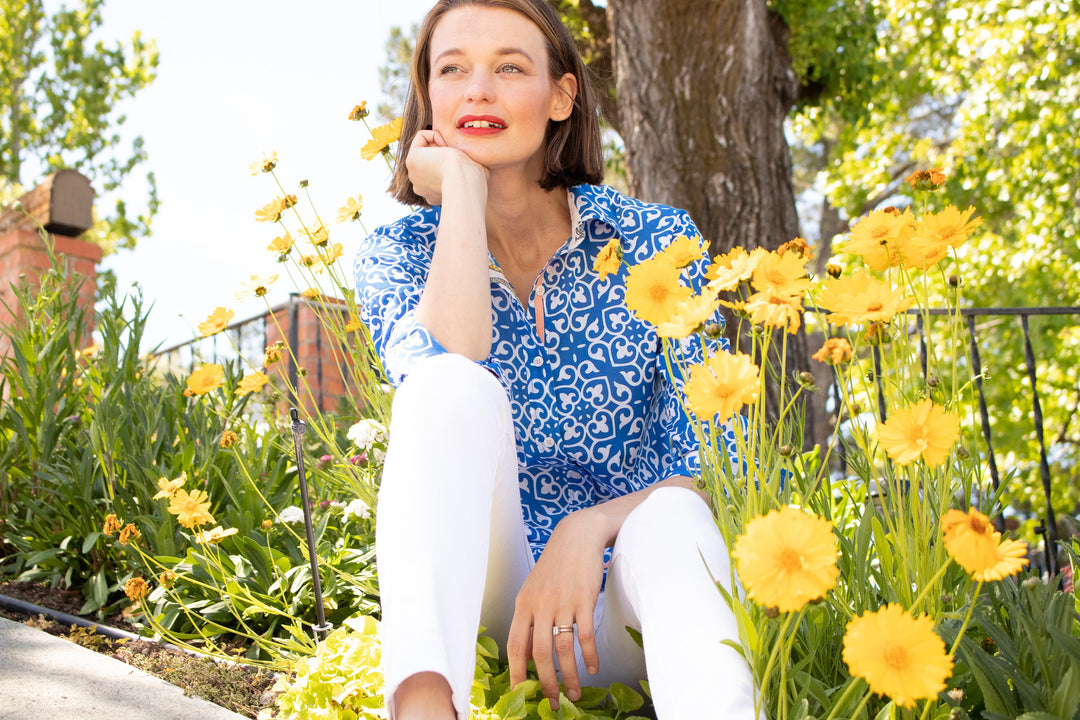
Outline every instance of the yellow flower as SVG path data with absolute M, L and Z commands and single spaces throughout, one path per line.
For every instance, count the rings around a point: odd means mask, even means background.
M 265 531 L 268 531 L 273 528 L 274 522 L 272 519 L 264 519 L 261 524 L 261 528 Z
M 261 208 L 255 211 L 255 217 L 257 222 L 278 222 L 287 207 L 289 207 L 287 198 L 283 197 L 278 197 Z
M 810 261 L 813 257 L 813 252 L 809 243 L 804 238 L 796 237 L 789 241 L 784 243 L 777 248 L 776 253 L 781 256 L 785 255 L 789 251 L 794 253 L 805 261 Z
M 781 294 L 770 288 L 750 296 L 745 303 L 740 303 L 740 309 L 747 313 L 752 323 L 771 327 L 784 328 L 791 334 L 795 334 L 801 325 L 803 310 L 801 300 L 801 295 L 791 295 Z
M 629 267 L 626 282 L 625 300 L 627 307 L 631 310 L 643 321 L 655 325 L 670 321 L 676 307 L 682 302 L 691 298 L 693 294 L 690 289 L 679 284 L 680 271 L 661 254 Z
M 931 699 L 946 688 L 946 681 L 952 673 L 953 661 L 946 651 L 944 643 L 934 631 L 934 622 L 925 614 L 914 620 L 900 605 L 892 605 L 853 619 L 848 623 L 844 639 L 843 658 L 852 675 L 864 678 L 873 692 L 890 697 L 899 707 L 912 708 L 919 699 Z
M 707 249 L 703 244 L 699 235 L 691 238 L 684 235 L 678 235 L 671 244 L 660 253 L 670 263 L 676 267 L 682 268 L 697 260 L 707 256 Z
M 235 528 L 224 529 L 220 526 L 207 531 L 201 531 L 196 534 L 196 542 L 212 544 L 218 544 L 226 537 L 236 534 L 239 531 Z
M 915 171 L 904 180 L 914 189 L 932 190 L 944 184 L 947 178 L 942 168 L 936 166 L 928 170 Z
M 261 297 L 265 295 L 269 292 L 269 286 L 273 284 L 278 278 L 277 274 L 267 276 L 251 275 L 249 280 L 241 282 L 241 290 L 234 295 L 238 301 L 243 301 L 253 296 L 257 297 Z
M 363 119 L 369 115 L 369 112 L 366 107 L 366 101 L 363 101 L 352 109 L 348 115 L 348 119 L 354 121 L 358 121 Z
M 960 427 L 958 416 L 934 405 L 930 399 L 922 399 L 912 406 L 895 412 L 886 422 L 877 426 L 879 441 L 891 458 L 900 465 L 906 465 L 921 458 L 928 467 L 937 467 L 946 461 L 951 447 L 959 437 Z
M 940 212 L 923 217 L 915 229 L 913 237 L 905 253 L 904 261 L 907 266 L 924 268 L 932 266 L 945 256 L 950 248 L 958 247 L 966 241 L 971 231 L 982 225 L 982 218 L 970 219 L 976 208 L 970 206 L 964 211 L 960 211 L 955 207 L 950 205 Z
M 179 489 L 185 484 L 187 479 L 186 472 L 182 472 L 180 476 L 172 480 L 162 477 L 158 481 L 159 490 L 151 499 L 156 500 L 164 498 L 171 498 L 175 493 Z
M 105 536 L 110 536 L 115 532 L 121 528 L 121 523 L 115 514 L 110 513 L 106 517 L 103 525 L 102 532 Z
M 125 585 L 124 591 L 130 601 L 137 602 L 145 597 L 148 593 L 149 587 L 145 580 L 141 577 L 135 577 L 128 580 Z
M 305 229 L 304 231 L 312 245 L 318 248 L 325 246 L 329 240 L 329 228 L 322 223 L 310 229 Z
M 373 137 L 361 148 L 361 155 L 366 160 L 371 160 L 381 152 L 388 152 L 390 144 L 399 138 L 403 122 L 402 118 L 397 118 L 390 123 L 375 127 L 371 131 Z
M 264 153 L 262 157 L 258 160 L 249 164 L 252 176 L 262 173 L 269 173 L 276 167 L 278 160 L 276 150 L 269 153 Z
M 320 298 L 320 293 L 318 289 L 313 287 L 309 287 L 301 292 L 301 295 L 306 298 L 312 300 Z
M 349 197 L 344 206 L 339 209 L 336 222 L 340 223 L 358 220 L 360 217 L 363 203 L 362 194 L 355 197 Z
M 688 298 L 677 305 L 668 321 L 661 323 L 657 326 L 657 333 L 660 337 L 677 338 L 687 337 L 701 327 L 713 314 L 720 304 L 714 293 L 707 292 Z
M 838 552 L 836 538 L 829 522 L 795 508 L 785 507 L 754 519 L 747 523 L 745 531 L 736 541 L 733 555 L 737 562 L 739 576 L 750 597 L 766 607 L 776 607 L 782 612 L 797 611 L 808 602 L 821 598 L 835 586 L 839 571 L 837 565 Z
M 748 355 L 722 352 L 707 359 L 703 364 L 694 365 L 689 368 L 689 379 L 684 388 L 691 411 L 701 419 L 714 419 L 718 422 L 724 422 L 738 411 L 742 406 L 755 402 L 760 392 L 758 369 Z
M 915 300 L 910 297 L 904 297 L 901 291 L 892 289 L 890 285 L 872 278 L 862 271 L 827 281 L 818 299 L 820 306 L 831 311 L 828 320 L 835 324 L 850 325 L 872 322 L 888 323 L 896 314 L 907 310 Z
M 599 252 L 593 266 L 593 270 L 598 273 L 601 280 L 605 279 L 610 274 L 617 272 L 622 260 L 622 250 L 618 236 L 611 238 L 608 242 Z
M 137 540 L 141 537 L 141 533 L 134 524 L 128 523 L 120 532 L 118 538 L 120 544 L 125 545 L 133 539 Z
M 204 321 L 197 326 L 201 337 L 208 337 L 223 331 L 234 316 L 234 311 L 223 307 L 217 307 Z
M 325 251 L 326 255 L 322 261 L 324 266 L 328 265 L 343 256 L 343 245 L 340 243 L 336 243 Z
M 864 261 L 873 271 L 882 272 L 891 266 L 898 265 L 902 259 L 901 249 L 910 239 L 914 226 L 914 218 L 906 208 L 902 213 L 892 208 L 875 211 L 854 225 L 851 230 L 851 239 L 844 247 L 844 251 L 862 256 Z
M 172 587 L 178 577 L 178 576 L 174 571 L 168 570 L 164 570 L 158 575 L 158 580 L 161 585 L 168 587 Z
M 268 377 L 262 372 L 247 373 L 238 384 L 236 389 L 236 393 L 243 394 L 255 392 L 259 390 L 268 383 Z
M 225 430 L 219 442 L 220 447 L 224 449 L 232 447 L 236 445 L 238 441 L 238 435 L 236 432 L 229 430 Z
M 350 314 L 348 322 L 344 325 L 343 329 L 345 333 L 355 332 L 362 327 L 360 318 L 354 315 Z
M 781 255 L 777 253 L 766 253 L 761 257 L 752 274 L 751 283 L 754 289 L 760 291 L 769 291 L 778 296 L 796 296 L 801 298 L 809 286 L 810 282 L 805 269 L 805 260 L 796 253 L 792 252 Z
M 836 365 L 844 363 L 850 360 L 853 354 L 853 349 L 846 339 L 836 337 L 827 339 L 821 348 L 811 356 L 815 360 L 832 365 Z
M 224 370 L 220 364 L 204 364 L 190 375 L 187 381 L 187 389 L 184 395 L 204 395 L 220 387 L 224 382 Z
M 280 361 L 282 356 L 282 350 L 285 346 L 282 341 L 278 341 L 273 344 L 265 348 L 264 355 L 264 366 L 270 366 Z
M 284 259 L 290 252 L 294 244 L 294 240 L 290 233 L 286 232 L 284 235 L 277 237 L 267 246 L 267 250 L 277 253 L 279 257 L 279 261 Z
M 741 247 L 735 247 L 730 252 L 716 257 L 706 272 L 706 277 L 710 279 L 709 289 L 717 292 L 734 290 L 740 283 L 749 280 L 761 259 L 767 255 L 767 251 L 759 247 L 749 253 Z
M 970 508 L 968 514 L 954 508 L 947 511 L 941 522 L 946 550 L 952 558 L 978 581 L 989 581 L 998 580 L 1016 573 L 1027 564 L 1027 545 L 1011 539 L 1002 541 L 987 517 L 974 508 Z
M 190 529 L 197 525 L 202 525 L 214 522 L 212 515 L 208 512 L 210 504 L 207 492 L 200 490 L 193 490 L 189 495 L 187 491 L 180 489 L 172 497 L 168 510 L 172 514 L 178 515 L 177 520 L 182 526 Z

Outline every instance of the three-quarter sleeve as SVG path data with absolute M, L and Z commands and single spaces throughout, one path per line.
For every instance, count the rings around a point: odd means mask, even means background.
M 427 210 L 410 216 L 392 225 L 380 227 L 363 241 L 355 260 L 355 278 L 361 317 L 369 329 L 378 355 L 392 385 L 398 386 L 418 362 L 428 357 L 446 352 L 432 334 L 416 320 L 415 313 L 429 272 L 438 219 L 437 211 Z

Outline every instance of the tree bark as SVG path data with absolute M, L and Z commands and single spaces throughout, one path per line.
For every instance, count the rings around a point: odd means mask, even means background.
M 783 21 L 760 0 L 608 0 L 607 15 L 612 40 L 620 130 L 625 144 L 631 192 L 637 197 L 688 210 L 715 254 L 737 247 L 773 249 L 799 235 L 790 154 L 782 126 L 797 94 L 797 81 L 787 49 L 788 30 Z M 810 367 L 806 340 L 802 333 L 788 337 L 787 376 Z M 779 402 L 774 388 L 767 402 L 774 418 Z M 728 335 L 733 347 L 747 350 L 749 341 Z M 778 334 L 773 346 L 783 341 Z

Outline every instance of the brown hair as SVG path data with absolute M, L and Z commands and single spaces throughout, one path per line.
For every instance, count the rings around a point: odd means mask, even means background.
M 546 190 L 586 183 L 597 184 L 603 179 L 604 165 L 595 98 L 584 64 L 568 31 L 553 8 L 544 0 L 438 0 L 426 16 L 420 29 L 412 62 L 412 75 L 404 112 L 402 132 L 399 140 L 395 173 L 388 191 L 399 201 L 411 205 L 429 205 L 424 199 L 416 194 L 407 173 L 406 162 L 410 146 L 417 132 L 429 128 L 432 122 L 432 111 L 428 92 L 431 38 L 438 23 L 446 13 L 459 7 L 474 6 L 510 9 L 524 15 L 540 29 L 545 38 L 550 76 L 554 82 L 568 72 L 576 77 L 578 86 L 571 114 L 565 121 L 549 121 L 545 136 L 544 165 L 540 185 Z

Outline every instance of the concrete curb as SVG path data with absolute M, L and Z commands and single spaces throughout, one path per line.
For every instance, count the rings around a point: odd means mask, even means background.
M 185 696 L 183 690 L 127 664 L 14 621 L 0 618 L 0 720 L 196 720 L 242 720 L 242 716 L 202 699 Z

